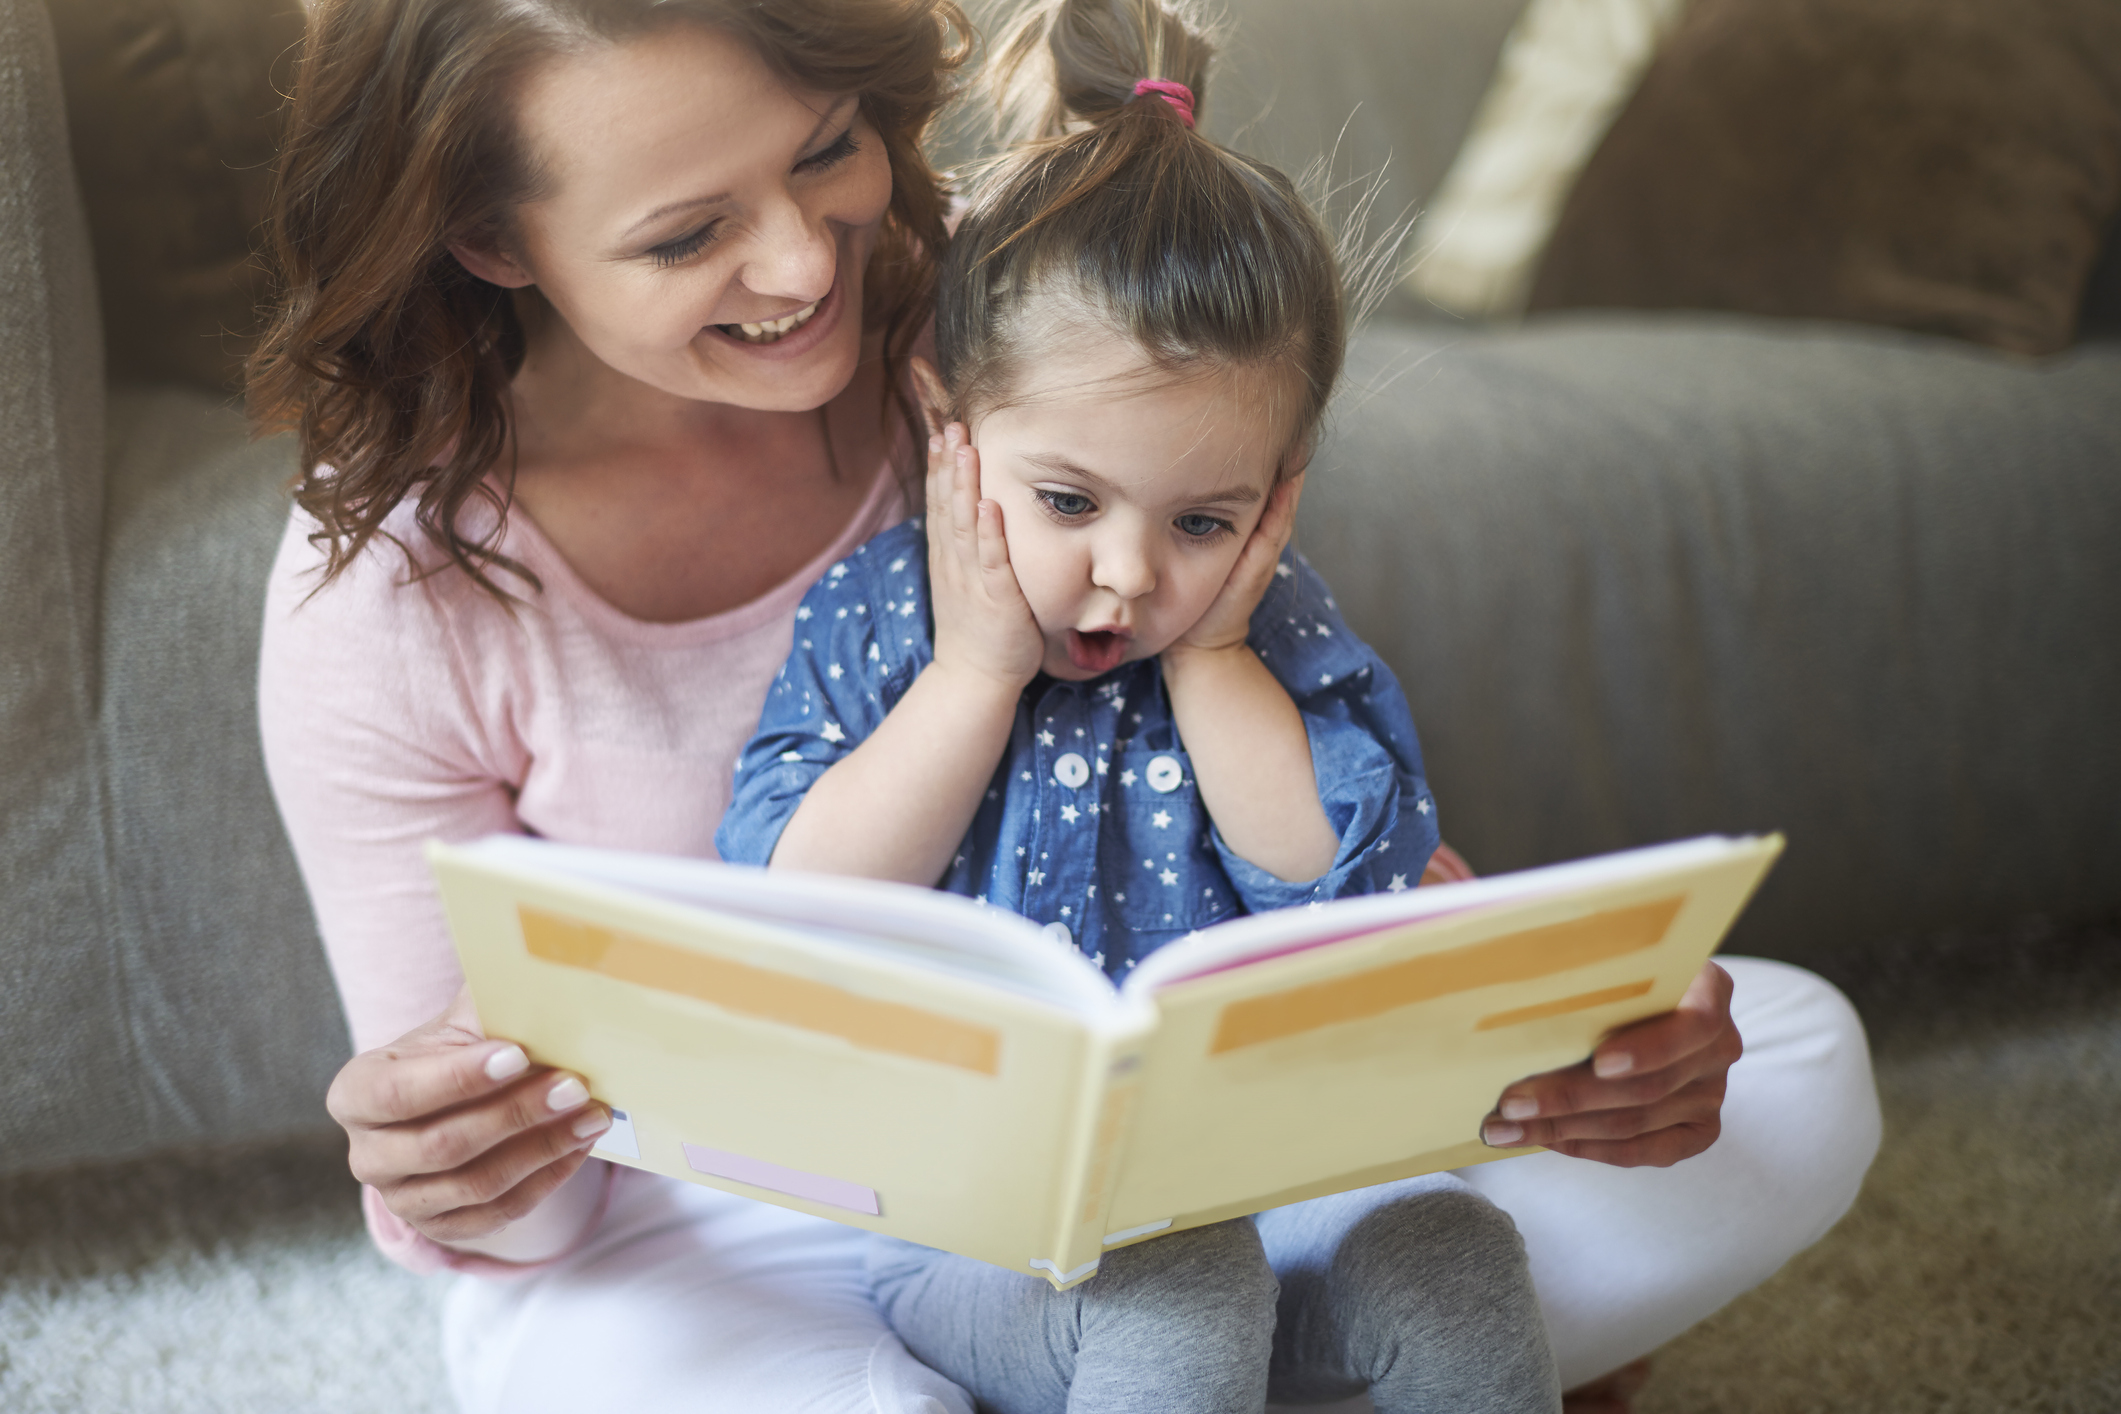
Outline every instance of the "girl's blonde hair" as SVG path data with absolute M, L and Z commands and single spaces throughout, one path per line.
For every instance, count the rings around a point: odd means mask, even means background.
M 864 327 L 883 331 L 889 394 L 919 444 L 921 424 L 898 373 L 932 310 L 935 256 L 945 247 L 946 192 L 922 153 L 921 140 L 969 49 L 970 28 L 954 0 L 314 0 L 265 228 L 266 254 L 278 282 L 277 306 L 247 369 L 251 415 L 260 428 L 298 431 L 302 470 L 295 499 L 317 521 L 329 582 L 361 553 L 396 506 L 416 493 L 420 529 L 483 588 L 505 598 L 492 570 L 536 580 L 497 549 L 499 530 L 475 540 L 459 530 L 460 512 L 477 497 L 505 515 L 509 495 L 486 480 L 510 448 L 506 390 L 526 351 L 511 293 L 470 276 L 447 250 L 451 241 L 493 246 L 506 236 L 515 206 L 537 195 L 538 177 L 511 121 L 513 87 L 533 64 L 589 45 L 622 42 L 666 24 L 703 22 L 738 36 L 792 85 L 857 95 L 889 158 L 894 190 L 865 279 Z
M 998 42 L 993 85 L 1002 122 L 1016 144 L 977 175 L 978 194 L 961 221 L 942 269 L 936 312 L 940 370 L 964 416 L 1005 406 L 1047 336 L 1058 327 L 1090 319 L 1135 342 L 1158 368 L 1176 375 L 1235 366 L 1293 373 L 1288 448 L 1306 445 L 1315 433 L 1343 366 L 1348 317 L 1334 243 L 1291 179 L 1272 167 L 1224 148 L 1198 132 L 1182 108 L 1142 81 L 1185 85 L 1196 110 L 1204 103 L 1212 47 L 1201 24 L 1178 5 L 1151 0 L 1046 0 L 1022 16 Z

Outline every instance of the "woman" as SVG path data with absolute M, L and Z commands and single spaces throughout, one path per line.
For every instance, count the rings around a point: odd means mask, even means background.
M 444 1314 L 448 1367 L 465 1409 L 970 1410 L 963 1393 L 909 1358 L 868 1306 L 851 1229 L 585 1159 L 610 1117 L 581 1084 L 478 1032 L 420 853 L 425 840 L 522 829 L 567 841 L 709 856 L 735 758 L 788 646 L 796 601 L 828 563 L 904 513 L 893 468 L 914 469 L 903 363 L 923 335 L 945 201 L 918 143 L 962 56 L 963 22 L 951 0 L 326 0 L 314 7 L 271 223 L 284 303 L 251 371 L 260 422 L 300 428 L 305 473 L 268 602 L 260 701 L 268 762 L 360 1051 L 331 1090 L 376 1240 L 407 1266 L 462 1270 Z M 1524 1231 L 1566 1381 L 1612 1371 L 1764 1277 L 1847 1206 L 1876 1137 L 1861 1036 L 1839 996 L 1792 968 L 1737 968 L 1753 1058 L 1738 1068 L 1729 976 L 1710 966 L 1677 1012 L 1614 1037 L 1592 1063 L 1513 1085 L 1489 1123 L 1491 1143 L 1544 1142 L 1559 1152 L 1468 1171 Z M 1728 1074 L 1734 1116 L 1715 1149 Z

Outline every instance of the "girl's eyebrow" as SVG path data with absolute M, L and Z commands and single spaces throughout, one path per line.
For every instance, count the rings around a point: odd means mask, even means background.
M 1020 460 L 1055 474 L 1087 482 L 1108 492 L 1115 489 L 1109 481 L 1058 453 L 1019 453 Z M 1260 499 L 1262 493 L 1254 487 L 1238 486 L 1211 493 L 1177 498 L 1190 505 L 1250 504 Z
M 658 207 L 635 222 L 619 238 L 621 243 L 628 241 L 644 228 L 677 211 L 725 203 L 731 199 L 728 192 L 706 196 L 687 198 Z M 859 103 L 859 94 L 845 94 L 821 114 L 818 122 L 799 146 L 798 151 L 806 152 L 814 146 L 825 131 L 834 125 L 850 104 Z

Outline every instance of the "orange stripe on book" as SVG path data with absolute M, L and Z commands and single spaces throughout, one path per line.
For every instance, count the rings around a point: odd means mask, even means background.
M 1220 1053 L 1340 1023 L 1368 1018 L 1405 1005 L 1489 986 L 1532 980 L 1652 947 L 1661 941 L 1686 899 L 1682 895 L 1533 929 L 1274 994 L 1233 1002 L 1222 1011 L 1210 1054 Z
M 1633 983 L 1580 994 L 1537 1005 L 1496 1013 L 1482 1018 L 1475 1026 L 1476 1031 L 1499 1029 L 1592 1008 L 1644 995 L 1652 989 L 1655 979 L 1646 979 Z
M 840 1037 L 859 1047 L 941 1063 L 989 1075 L 999 1074 L 1000 1032 L 918 1008 L 864 997 L 834 986 L 699 953 L 650 938 L 611 929 L 527 906 L 518 906 L 519 919 L 528 952 L 547 961 L 702 1000 L 731 1012 Z

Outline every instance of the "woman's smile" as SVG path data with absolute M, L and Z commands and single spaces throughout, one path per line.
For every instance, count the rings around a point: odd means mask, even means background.
M 721 332 L 753 344 L 772 344 L 806 323 L 815 315 L 822 301 L 815 301 L 782 318 L 768 321 L 716 325 Z

